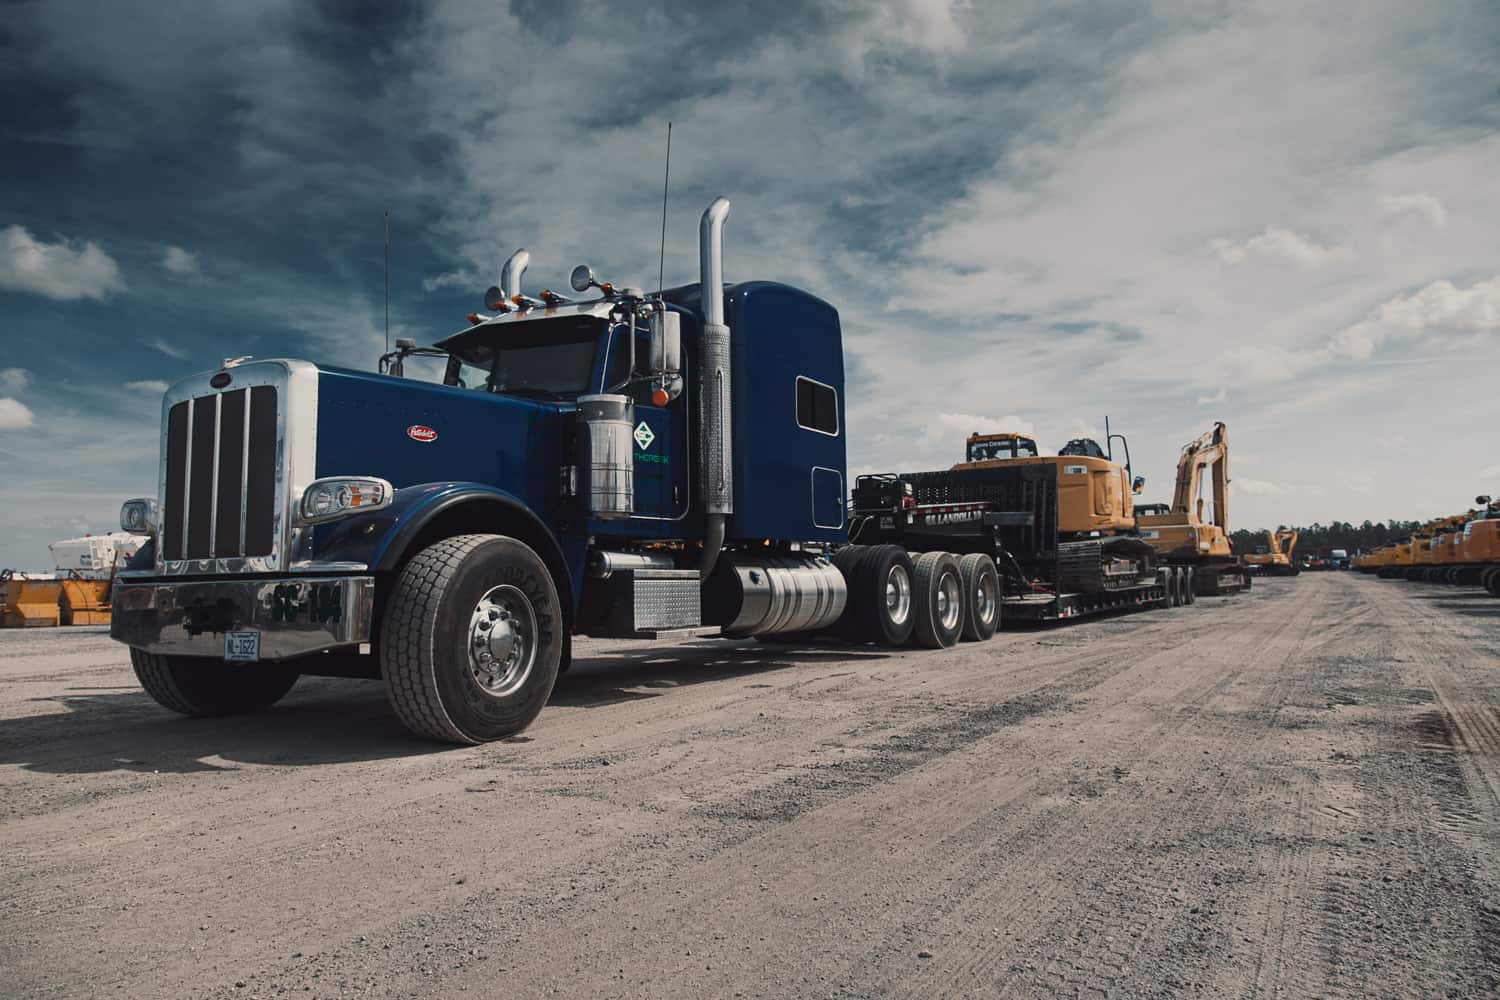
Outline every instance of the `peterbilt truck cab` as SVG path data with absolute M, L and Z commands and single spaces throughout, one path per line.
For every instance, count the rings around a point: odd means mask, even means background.
M 570 296 L 521 289 L 529 256 L 518 251 L 467 327 L 425 349 L 405 344 L 372 373 L 288 359 L 232 362 L 171 385 L 163 401 L 158 494 L 124 504 L 121 527 L 150 538 L 117 582 L 111 635 L 128 645 L 140 683 L 162 705 L 186 714 L 221 714 L 263 707 L 282 697 L 302 673 L 382 677 L 395 711 L 413 731 L 435 739 L 469 744 L 510 735 L 535 718 L 570 659 L 571 636 L 761 635 L 816 632 L 840 620 L 850 593 L 828 553 L 846 541 L 844 375 L 837 310 L 804 290 L 768 281 L 723 282 L 722 234 L 730 203 L 717 198 L 700 220 L 700 282 L 647 295 L 597 280 L 587 267 L 574 268 Z M 439 360 L 441 385 L 402 376 L 416 355 Z

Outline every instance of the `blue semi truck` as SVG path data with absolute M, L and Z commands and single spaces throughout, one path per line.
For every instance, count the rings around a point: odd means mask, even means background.
M 991 636 L 1001 620 L 1001 591 L 994 557 L 849 543 L 843 351 L 837 310 L 806 291 L 771 281 L 723 283 L 722 235 L 730 204 L 720 197 L 707 208 L 700 223 L 700 282 L 651 294 L 598 281 L 586 265 L 573 269 L 570 296 L 521 289 L 529 255 L 513 254 L 469 327 L 427 348 L 403 341 L 373 374 L 292 360 L 237 360 L 172 385 L 163 401 L 158 495 L 124 503 L 121 527 L 151 537 L 116 583 L 111 634 L 127 646 L 144 689 L 166 708 L 190 715 L 231 714 L 268 706 L 305 674 L 380 678 L 396 713 L 414 732 L 443 742 L 476 743 L 511 735 L 534 720 L 571 657 L 572 636 L 802 638 L 831 632 L 854 642 L 939 646 Z M 417 363 L 441 366 L 441 385 L 403 376 Z

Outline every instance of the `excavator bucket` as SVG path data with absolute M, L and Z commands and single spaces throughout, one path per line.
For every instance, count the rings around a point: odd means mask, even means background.
M 109 595 L 112 581 L 106 580 L 68 579 L 61 582 L 60 613 L 61 625 L 109 625 L 111 618 Z
M 12 578 L 5 581 L 3 603 L 0 607 L 0 627 L 47 627 L 60 625 L 59 596 L 62 582 L 54 580 L 33 580 Z

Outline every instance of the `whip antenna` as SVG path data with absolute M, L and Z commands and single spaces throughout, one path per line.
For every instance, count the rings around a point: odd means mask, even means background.
M 658 295 L 660 295 L 664 284 L 664 262 L 667 216 L 667 208 L 670 171 L 670 148 L 672 124 L 670 120 L 668 124 L 666 147 L 666 162 L 664 174 L 664 184 L 660 258 L 659 267 Z
M 389 212 L 387 208 L 384 212 L 384 302 L 385 348 L 388 354 L 390 350 L 389 307 L 389 259 L 390 239 Z

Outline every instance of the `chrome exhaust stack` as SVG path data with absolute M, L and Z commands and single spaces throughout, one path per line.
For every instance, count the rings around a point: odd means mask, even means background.
M 511 297 L 522 293 L 521 285 L 523 276 L 529 265 L 530 257 L 529 251 L 523 248 L 516 250 L 506 261 L 502 268 L 500 282 L 500 287 L 502 294 L 507 300 Z
M 700 578 L 707 579 L 713 570 L 724 542 L 728 516 L 733 512 L 732 441 L 731 423 L 732 411 L 731 331 L 725 323 L 723 292 L 723 227 L 732 204 L 719 196 L 705 209 L 700 222 L 700 286 L 704 322 L 699 367 L 700 434 L 700 481 L 706 519 Z

